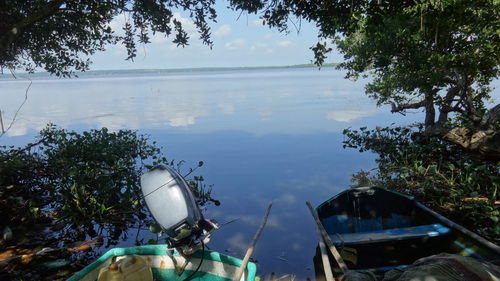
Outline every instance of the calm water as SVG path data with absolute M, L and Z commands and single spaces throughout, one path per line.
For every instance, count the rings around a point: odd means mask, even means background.
M 299 278 L 315 277 L 312 263 L 317 237 L 313 222 L 304 201 L 310 201 L 316 206 L 348 186 L 351 173 L 375 167 L 372 155 L 342 148 L 342 129 L 349 127 L 387 125 L 393 122 L 409 123 L 422 117 L 418 112 L 401 119 L 400 115 L 391 115 L 388 108 L 379 108 L 363 94 L 364 81 L 352 82 L 343 79 L 344 73 L 331 69 L 302 68 L 298 69 L 269 69 L 190 71 L 159 73 L 104 73 L 67 80 L 36 78 L 31 86 L 28 99 L 8 134 L 0 139 L 0 144 L 21 144 L 31 141 L 36 132 L 50 122 L 66 128 L 77 130 L 105 127 L 114 130 L 125 128 L 148 134 L 162 146 L 166 155 L 172 159 L 183 160 L 193 167 L 200 159 L 206 163 L 200 171 L 207 183 L 214 185 L 213 195 L 223 203 L 220 207 L 210 206 L 204 216 L 224 222 L 239 218 L 236 222 L 223 226 L 214 236 L 208 247 L 238 257 L 242 257 L 261 221 L 268 203 L 274 202 L 269 222 L 258 243 L 254 256 L 258 261 L 259 275 L 274 272 L 278 274 L 293 273 Z M 3 112 L 4 124 L 8 124 L 22 101 L 29 82 L 20 78 L 16 81 L 0 81 L 0 108 Z M 125 241 L 121 245 L 132 245 L 133 241 Z

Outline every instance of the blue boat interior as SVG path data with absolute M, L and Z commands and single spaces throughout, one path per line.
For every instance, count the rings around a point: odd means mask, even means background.
M 333 215 L 323 219 L 322 222 L 325 229 L 328 233 L 349 233 L 368 232 L 399 228 L 407 228 L 412 226 L 411 217 L 397 214 L 395 213 L 391 213 L 383 217 L 376 217 L 372 218 L 362 217 L 356 217 L 345 215 Z
M 399 236 L 411 238 L 412 235 L 403 236 L 404 232 L 410 232 L 419 237 L 427 235 L 432 236 L 449 233 L 444 226 L 435 226 L 436 220 L 431 218 L 427 219 L 414 208 L 414 201 L 410 198 L 398 194 L 377 189 L 366 192 L 352 190 L 348 191 L 318 207 L 318 214 L 326 231 L 331 235 L 336 235 L 344 237 L 355 234 L 361 234 L 374 233 L 381 237 L 384 232 L 391 236 Z M 357 236 L 362 237 L 369 239 L 368 235 Z

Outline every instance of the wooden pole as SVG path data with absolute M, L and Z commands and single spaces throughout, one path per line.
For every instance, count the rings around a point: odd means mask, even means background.
M 346 274 L 345 273 L 348 269 L 342 258 L 324 228 L 319 219 L 310 202 L 305 202 L 308 207 L 315 221 L 317 229 L 324 241 L 328 247 L 337 264 L 342 272 L 342 274 Z
M 319 246 L 322 260 L 325 277 L 326 281 L 334 281 L 334 279 L 331 267 L 330 262 L 328 255 L 326 251 L 326 248 L 320 233 L 318 230 L 319 242 Z
M 241 278 L 248 262 L 253 252 L 258 239 L 265 226 L 267 222 L 268 218 L 272 206 L 271 202 L 267 208 L 266 213 L 262 222 L 254 237 L 250 246 L 247 250 L 241 265 L 240 266 L 237 271 L 234 278 L 234 281 L 239 281 Z

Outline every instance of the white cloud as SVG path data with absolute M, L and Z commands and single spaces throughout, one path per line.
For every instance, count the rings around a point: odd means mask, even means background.
M 286 48 L 291 46 L 292 44 L 292 42 L 288 40 L 284 40 L 286 41 L 280 41 L 276 42 L 276 45 L 280 47 Z
M 292 205 L 296 203 L 297 201 L 297 200 L 296 196 L 290 193 L 286 193 L 284 194 L 278 198 L 274 200 L 274 202 L 279 203 L 283 203 L 286 205 Z
M 217 106 L 222 109 L 222 112 L 226 115 L 230 115 L 234 114 L 235 110 L 235 106 L 233 104 L 227 103 L 222 103 Z
M 271 116 L 273 113 L 273 111 L 269 109 L 259 109 L 258 111 L 257 109 L 257 113 L 261 116 L 264 117 Z
M 252 45 L 251 49 L 264 49 L 268 47 L 268 44 L 259 42 L 255 43 L 254 45 Z
M 126 58 L 127 52 L 126 47 L 121 43 L 113 45 L 108 45 L 107 49 L 112 56 L 119 56 L 121 60 L 122 59 Z
M 227 221 L 235 220 L 239 220 L 237 222 L 243 223 L 248 225 L 251 226 L 259 226 L 262 222 L 262 218 L 258 216 L 252 215 L 232 215 L 226 218 Z M 283 227 L 280 222 L 277 218 L 276 216 L 271 215 L 268 220 L 266 225 L 267 226 L 265 227 L 282 229 Z
M 241 215 L 243 216 L 239 216 L 240 221 L 246 224 L 250 225 L 255 226 L 259 225 L 259 218 L 257 216 L 245 215 Z
M 24 122 L 19 122 L 20 120 L 19 118 L 13 125 L 6 133 L 6 135 L 11 137 L 16 136 L 21 136 L 25 135 L 28 131 L 29 125 Z
M 245 45 L 245 40 L 241 39 L 237 39 L 226 43 L 225 46 L 226 49 L 232 51 L 242 49 Z
M 251 23 L 255 26 L 262 27 L 264 25 L 264 21 L 261 19 L 257 19 L 255 20 Z
M 30 96 L 12 127 L 7 134 L 11 136 L 19 136 L 27 134 L 31 130 L 39 130 L 43 128 L 50 122 L 65 128 L 70 128 L 76 124 L 87 124 L 91 128 L 106 127 L 111 130 L 144 128 L 149 127 L 163 127 L 168 126 L 182 128 L 194 125 L 201 118 L 210 114 L 210 107 L 214 107 L 218 104 L 225 104 L 223 110 L 227 115 L 233 111 L 231 102 L 222 97 L 218 99 L 207 101 L 204 95 L 173 91 L 162 88 L 164 77 L 146 77 L 128 78 L 115 77 L 110 79 L 106 78 L 55 79 L 35 80 L 30 90 Z M 0 93 L 0 99 L 5 106 L 3 112 L 4 125 L 8 126 L 17 108 L 22 101 L 22 96 L 17 94 L 20 90 L 25 91 L 25 83 L 21 81 L 11 85 L 0 81 L 0 87 L 7 90 Z M 127 87 L 120 85 L 120 97 L 116 96 L 116 84 L 134 85 L 138 81 L 145 83 L 143 79 L 160 86 L 139 92 L 132 86 Z M 64 95 L 66 89 L 72 89 L 72 95 Z M 147 108 L 147 110 L 136 111 L 135 107 Z
M 371 113 L 363 111 L 346 110 L 344 111 L 338 111 L 328 112 L 327 115 L 327 119 L 330 120 L 334 120 L 340 122 L 350 122 L 357 119 L 369 116 Z
M 243 233 L 236 233 L 234 236 L 226 240 L 226 241 L 232 249 L 238 250 L 242 252 L 246 251 L 249 243 L 247 242 Z
M 126 20 L 125 16 L 120 15 L 115 17 L 114 17 L 109 24 L 109 27 L 118 35 L 124 35 L 123 27 L 125 24 Z
M 116 131 L 124 128 L 133 129 L 138 129 L 142 126 L 140 120 L 127 117 L 127 116 L 115 114 L 101 114 L 101 116 L 93 116 L 86 118 L 88 123 L 93 121 L 97 123 L 97 127 L 105 127 L 112 131 Z
M 164 43 L 169 41 L 169 39 L 164 35 L 166 34 L 160 33 L 154 33 L 156 34 L 152 35 L 150 39 L 151 43 Z
M 196 33 L 197 31 L 194 22 L 187 18 L 182 17 L 180 14 L 181 13 L 176 12 L 175 14 L 174 12 L 173 18 L 180 22 L 181 22 L 183 29 L 188 33 Z M 173 23 L 172 26 L 173 28 Z
M 215 32 L 214 30 L 214 36 L 220 38 L 229 37 L 227 36 L 231 35 L 232 31 L 231 25 L 227 24 L 220 26 Z
M 177 50 L 180 48 L 182 48 L 182 47 L 175 45 L 177 44 L 171 43 L 168 47 L 168 49 L 172 51 Z
M 197 116 L 190 116 L 187 114 L 178 114 L 178 115 L 170 119 L 169 120 L 169 125 L 173 127 L 184 127 L 195 124 L 196 120 L 195 120 Z
M 188 33 L 190 38 L 194 38 L 197 37 L 197 30 L 195 25 L 193 21 L 188 18 L 182 17 L 180 13 L 173 13 L 173 19 L 175 19 L 181 23 L 184 30 Z M 116 35 L 125 35 L 123 28 L 128 19 L 124 16 L 120 15 L 113 18 L 109 25 Z M 169 41 L 169 38 L 166 37 L 164 33 L 158 32 L 154 34 L 150 31 L 149 34 L 151 43 L 164 43 Z M 169 25 L 173 29 L 174 27 L 173 22 Z
M 282 229 L 284 228 L 281 224 L 277 217 L 271 215 L 271 217 L 269 217 L 269 219 L 266 225 L 271 228 L 275 228 Z
M 188 37 L 191 39 L 199 38 L 198 33 L 194 31 L 193 31 L 189 33 L 188 32 Z M 201 41 L 194 41 L 194 40 L 189 42 L 191 46 L 196 44 L 201 45 Z
M 264 53 L 268 54 L 273 52 L 273 49 L 271 48 L 269 48 L 268 44 L 264 43 L 258 42 L 254 44 L 250 47 L 250 52 L 253 52 Z
M 330 175 L 319 174 L 317 175 L 313 175 L 309 177 L 304 179 L 292 178 L 282 182 L 283 187 L 291 188 L 295 190 L 299 190 L 302 191 L 306 190 L 309 192 L 314 192 L 318 194 L 323 194 L 326 196 L 331 194 L 335 194 L 341 191 L 346 188 L 343 186 L 337 186 L 333 184 Z

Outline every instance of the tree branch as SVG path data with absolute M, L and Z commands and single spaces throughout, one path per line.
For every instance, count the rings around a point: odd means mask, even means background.
M 387 102 L 386 103 L 386 104 L 390 104 L 392 108 L 391 109 L 391 113 L 403 112 L 404 111 L 407 109 L 417 109 L 425 106 L 426 105 L 426 101 L 425 100 L 415 103 L 407 104 L 403 104 L 401 105 L 391 101 Z
M 29 27 L 35 23 L 43 20 L 57 13 L 59 9 L 65 0 L 55 0 L 51 2 L 44 5 L 38 10 L 31 13 L 21 21 L 15 24 L 10 28 L 8 32 L 0 35 L 0 52 L 4 52 L 13 41 L 15 37 L 19 36 L 23 30 Z
M 58 12 L 60 8 L 65 1 L 66 0 L 55 0 L 45 5 L 39 10 L 34 12 L 33 15 L 28 17 L 23 20 L 18 24 L 14 25 L 13 29 L 14 28 L 23 29 L 29 27 L 35 23 L 45 19 L 53 15 Z
M 450 88 L 444 98 L 439 110 L 440 112 L 437 123 L 438 126 L 444 126 L 444 125 L 448 120 L 448 113 L 454 111 L 458 111 L 460 110 L 459 106 L 463 99 L 462 95 L 454 107 L 450 106 L 453 102 L 455 97 L 459 94 L 460 90 L 460 88 L 456 86 L 455 86 L 451 88 Z

